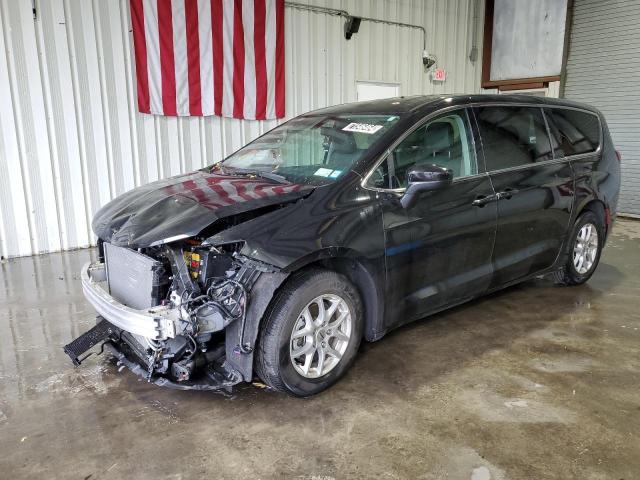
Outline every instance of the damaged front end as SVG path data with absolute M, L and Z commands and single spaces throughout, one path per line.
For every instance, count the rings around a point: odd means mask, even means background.
M 66 346 L 65 351 L 78 366 L 87 350 L 100 343 L 118 358 L 119 362 L 151 382 L 175 388 L 204 390 L 228 388 L 240 382 L 252 380 L 253 350 L 257 338 L 258 324 L 275 290 L 287 276 L 274 267 L 240 255 L 241 242 L 214 246 L 193 238 L 174 243 L 135 249 L 100 242 L 100 261 L 84 265 L 82 272 L 82 285 L 85 296 L 99 314 L 98 325 Z

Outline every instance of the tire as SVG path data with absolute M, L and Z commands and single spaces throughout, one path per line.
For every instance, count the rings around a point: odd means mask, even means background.
M 344 276 L 331 271 L 314 269 L 294 276 L 277 293 L 265 317 L 258 341 L 255 364 L 256 372 L 264 383 L 277 390 L 301 397 L 311 396 L 325 390 L 339 380 L 353 363 L 362 338 L 363 324 L 363 309 L 357 290 Z M 325 325 L 321 323 L 320 304 L 325 307 Z M 326 315 L 334 304 L 336 306 L 331 316 Z M 291 338 L 295 328 L 297 339 Z M 305 352 L 297 357 L 296 352 Z
M 602 222 L 598 215 L 591 211 L 586 211 L 577 218 L 568 241 L 564 255 L 564 262 L 560 269 L 554 273 L 554 280 L 556 284 L 565 286 L 572 285 L 579 285 L 588 281 L 593 274 L 597 267 L 601 254 L 605 237 Z M 588 262 L 586 258 L 584 263 L 580 264 L 578 260 L 574 261 L 575 250 L 578 243 L 581 242 L 583 251 L 586 249 L 584 239 L 584 232 L 588 230 L 588 225 L 592 225 L 597 243 L 595 250 L 591 247 L 593 254 L 588 256 Z M 586 245 L 593 245 L 593 235 L 591 241 Z M 579 240 L 579 235 L 583 235 Z

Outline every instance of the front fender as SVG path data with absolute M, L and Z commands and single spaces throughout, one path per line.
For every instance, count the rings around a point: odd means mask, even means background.
M 326 247 L 310 253 L 299 258 L 282 268 L 282 272 L 294 272 L 314 262 L 321 260 L 333 258 L 355 258 L 362 257 L 362 254 L 350 248 L 340 247 Z
M 217 245 L 228 243 L 242 242 L 241 254 L 245 256 L 287 271 L 293 271 L 315 260 L 340 256 L 358 256 L 371 259 L 379 257 L 384 251 L 384 235 L 382 225 L 382 214 L 376 194 L 362 189 L 347 190 L 342 194 L 330 188 L 319 189 L 310 196 L 219 232 L 206 240 L 206 244 Z
M 229 228 L 208 238 L 205 244 L 216 245 L 241 242 L 242 246 L 239 252 L 241 256 L 273 267 L 272 272 L 263 272 L 251 291 L 244 339 L 254 347 L 263 317 L 274 294 L 291 273 L 318 260 L 356 258 L 369 262 L 374 266 L 372 274 L 377 288 L 375 294 L 370 295 L 371 305 L 366 305 L 372 319 L 370 330 L 378 332 L 382 308 L 375 302 L 383 296 L 377 293 L 384 291 L 384 232 L 382 226 L 382 213 L 375 193 L 351 186 L 336 185 L 331 188 L 318 188 L 309 196 Z M 239 322 L 234 322 L 227 327 L 227 359 L 247 380 L 251 380 L 253 359 L 253 354 L 238 350 Z M 355 283 L 359 283 L 359 279 L 352 270 L 346 272 Z M 378 338 L 376 333 L 367 333 L 367 338 Z

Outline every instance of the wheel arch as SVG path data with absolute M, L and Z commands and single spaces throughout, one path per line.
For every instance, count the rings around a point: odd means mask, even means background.
M 302 275 L 305 271 L 315 268 L 321 268 L 337 272 L 345 276 L 356 288 L 360 296 L 364 310 L 364 338 L 368 341 L 378 340 L 384 334 L 382 330 L 384 310 L 384 289 L 383 278 L 376 270 L 372 262 L 361 256 L 353 250 L 344 248 L 329 248 L 315 252 L 295 262 L 282 270 L 288 273 L 290 278 L 295 275 Z
M 605 231 L 605 238 L 607 237 L 610 229 L 611 223 L 609 215 L 607 212 L 609 211 L 607 207 L 603 201 L 597 198 L 593 198 L 586 201 L 577 209 L 576 216 L 574 220 L 574 223 L 584 212 L 589 211 L 595 213 L 602 222 L 602 225 Z
M 582 214 L 584 211 L 588 210 L 603 216 L 605 211 L 606 207 L 603 201 L 599 199 L 591 199 L 583 204 L 582 208 L 578 211 L 578 215 Z
M 273 305 L 276 298 L 284 286 L 294 278 L 316 268 L 331 270 L 344 275 L 356 288 L 363 304 L 364 318 L 363 335 L 366 340 L 373 341 L 382 337 L 385 332 L 382 328 L 383 324 L 384 306 L 383 300 L 384 278 L 383 269 L 375 268 L 372 262 L 358 255 L 355 251 L 344 248 L 330 248 L 315 252 L 296 261 L 274 273 L 266 273 L 260 276 L 251 293 L 252 297 L 246 317 L 246 330 L 244 338 L 250 348 L 249 352 L 238 352 L 238 339 L 240 335 L 240 322 L 233 322 L 226 328 L 226 354 L 231 366 L 241 374 L 245 381 L 251 381 L 254 367 L 254 349 L 265 319 Z

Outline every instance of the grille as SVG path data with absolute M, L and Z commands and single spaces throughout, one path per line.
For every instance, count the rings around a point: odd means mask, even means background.
M 160 290 L 163 285 L 163 279 L 164 269 L 162 263 L 134 250 L 104 243 L 107 278 L 110 295 L 118 301 L 132 308 L 143 309 L 158 305 L 160 301 Z

